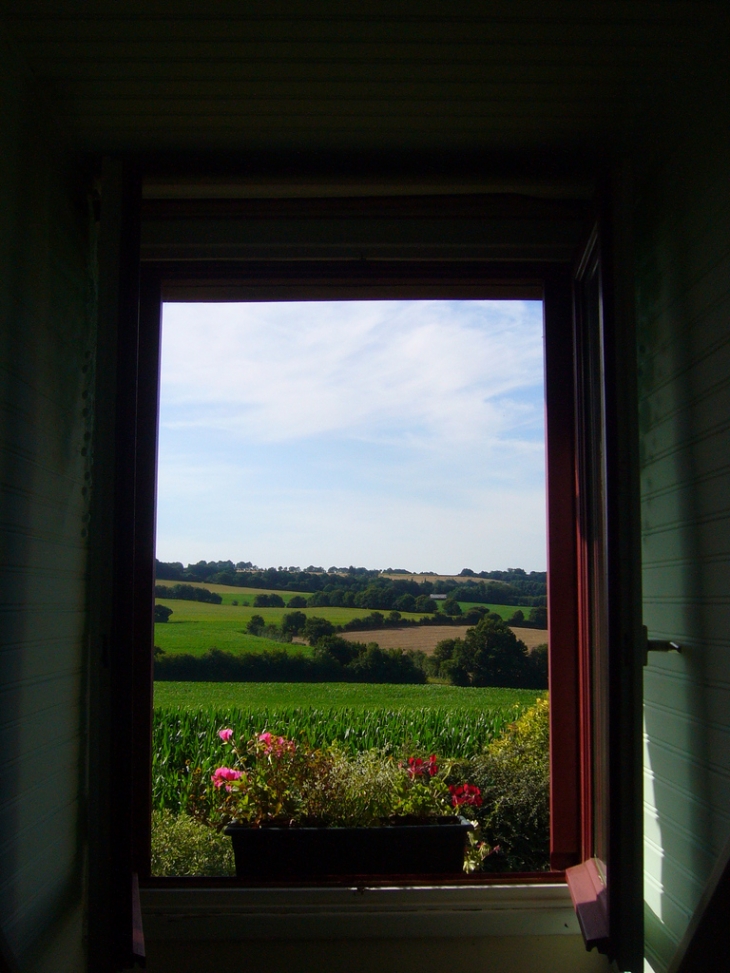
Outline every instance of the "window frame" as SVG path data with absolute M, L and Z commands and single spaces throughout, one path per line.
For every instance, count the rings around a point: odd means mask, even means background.
M 207 262 L 143 263 L 141 275 L 138 347 L 139 367 L 135 477 L 135 509 L 142 513 L 135 526 L 135 687 L 134 869 L 144 885 L 218 886 L 237 883 L 233 879 L 160 878 L 149 875 L 151 786 L 150 741 L 151 736 L 154 581 L 154 510 L 156 498 L 157 418 L 159 407 L 159 364 L 162 303 L 172 300 L 271 300 L 416 298 L 541 299 L 544 311 L 547 424 L 546 433 L 546 487 L 549 516 L 548 543 L 549 576 L 554 569 L 557 581 L 549 586 L 550 664 L 550 693 L 559 704 L 551 708 L 551 872 L 461 876 L 454 884 L 488 884 L 514 882 L 550 883 L 562 878 L 564 869 L 581 861 L 581 833 L 584 811 L 580 795 L 579 718 L 574 630 L 577 611 L 575 544 L 564 544 L 566 525 L 574 524 L 573 401 L 561 393 L 573 372 L 570 268 L 551 265 L 460 264 L 414 262 L 362 267 L 328 261 L 292 266 L 271 263 L 225 264 Z M 394 883 L 390 878 L 368 882 L 374 886 Z M 403 875 L 400 884 L 414 884 L 414 879 Z
M 551 638 L 551 694 L 565 690 L 570 710 L 551 706 L 551 748 L 559 763 L 551 772 L 551 859 L 558 872 L 458 879 L 463 888 L 481 882 L 486 903 L 508 884 L 549 889 L 566 880 L 563 869 L 573 861 L 586 863 L 595 848 L 591 813 L 596 799 L 609 802 L 609 869 L 614 890 L 608 905 L 610 939 L 597 943 L 627 969 L 641 950 L 641 882 L 640 823 L 640 759 L 636 762 L 636 714 L 640 712 L 640 665 L 630 653 L 640 645 L 640 594 L 636 520 L 638 478 L 631 454 L 637 441 L 631 353 L 633 337 L 628 307 L 631 300 L 625 242 L 619 240 L 625 265 L 618 268 L 608 205 L 601 208 L 598 237 L 602 278 L 600 334 L 605 369 L 601 391 L 609 415 L 619 422 L 597 432 L 607 437 L 608 647 L 608 706 L 610 730 L 609 792 L 597 793 L 593 782 L 591 656 L 582 621 L 592 604 L 581 577 L 581 440 L 594 434 L 581 409 L 576 387 L 585 367 L 581 350 L 580 265 L 574 270 L 565 253 L 565 226 L 559 230 L 561 256 L 543 260 L 352 260 L 140 260 L 139 182 L 122 163 L 112 163 L 102 193 L 101 239 L 109 238 L 100 263 L 100 309 L 113 319 L 96 391 L 116 412 L 114 446 L 102 440 L 110 422 L 99 425 L 94 448 L 105 454 L 108 479 L 97 492 L 97 524 L 114 522 L 102 544 L 112 565 L 113 605 L 102 612 L 101 632 L 94 644 L 100 656 L 109 714 L 92 744 L 122 758 L 120 772 L 100 774 L 91 784 L 100 807 L 107 807 L 111 826 L 94 836 L 92 851 L 100 856 L 96 885 L 104 901 L 91 931 L 99 942 L 111 927 L 117 955 L 131 955 L 132 871 L 139 870 L 143 898 L 182 885 L 192 894 L 206 880 L 148 879 L 151 763 L 153 559 L 160 316 L 161 301 L 171 294 L 187 299 L 231 299 L 232 295 L 281 300 L 284 292 L 321 299 L 327 296 L 378 297 L 543 297 L 546 322 L 546 368 L 551 361 L 561 382 L 546 381 L 546 399 L 553 394 L 546 430 L 548 446 L 548 556 L 560 539 L 560 563 L 549 563 L 551 635 L 563 617 L 565 672 L 557 671 L 556 637 Z M 408 220 L 413 214 L 402 200 L 395 205 L 394 218 Z M 319 200 L 314 208 L 332 213 L 341 201 Z M 100 394 L 105 379 L 114 374 L 117 389 Z M 223 879 L 214 882 L 220 889 L 237 884 Z M 576 206 L 566 207 L 575 226 Z M 617 321 L 616 307 L 623 300 L 622 319 Z

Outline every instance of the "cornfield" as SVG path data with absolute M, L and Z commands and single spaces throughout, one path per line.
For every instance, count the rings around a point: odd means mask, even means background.
M 205 776 L 226 761 L 226 749 L 218 737 L 218 729 L 230 726 L 239 740 L 267 731 L 319 747 L 337 743 L 353 753 L 375 748 L 394 753 L 423 754 L 435 753 L 444 758 L 468 758 L 477 754 L 527 708 L 518 705 L 478 712 L 466 707 L 405 709 L 305 708 L 300 707 L 203 709 L 155 708 L 153 731 L 153 808 L 179 812 L 185 808 L 190 786 L 190 772 L 199 767 Z

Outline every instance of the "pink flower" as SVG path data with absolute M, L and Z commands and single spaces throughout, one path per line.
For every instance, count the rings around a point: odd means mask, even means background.
M 264 745 L 264 753 L 270 754 L 274 748 L 273 735 L 269 732 L 264 732 L 258 736 L 258 741 Z
M 460 785 L 450 785 L 449 790 L 452 796 L 452 805 L 456 807 L 463 805 L 481 806 L 482 802 L 481 792 L 478 786 L 465 783 Z
M 238 780 L 242 777 L 242 773 L 231 768 L 225 767 L 219 767 L 214 772 L 211 777 L 215 787 L 220 788 L 225 784 L 227 791 L 231 791 L 230 781 Z
M 274 738 L 270 732 L 266 732 L 258 735 L 258 741 L 264 745 L 264 752 L 267 754 L 273 754 L 277 757 L 281 757 L 285 752 L 295 752 L 296 748 L 295 742 L 282 737 Z
M 229 728 L 218 730 L 218 734 L 221 740 L 225 743 L 229 742 L 233 735 L 233 730 Z

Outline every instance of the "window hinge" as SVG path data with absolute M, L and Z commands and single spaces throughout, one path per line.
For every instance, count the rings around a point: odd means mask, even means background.
M 670 652 L 682 653 L 682 647 L 679 643 L 673 640 L 663 640 L 649 639 L 647 626 L 642 626 L 644 651 L 644 666 L 648 665 L 648 652 L 652 651 L 663 652 L 665 653 Z

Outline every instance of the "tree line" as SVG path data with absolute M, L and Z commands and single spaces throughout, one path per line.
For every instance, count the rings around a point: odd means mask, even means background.
M 201 562 L 184 567 L 181 562 L 156 562 L 156 580 L 223 584 L 244 588 L 263 588 L 275 591 L 313 593 L 318 600 L 309 607 L 353 607 L 377 610 L 420 611 L 425 609 L 413 606 L 422 598 L 429 598 L 434 594 L 446 594 L 452 604 L 459 601 L 471 603 L 486 602 L 524 607 L 545 606 L 547 591 L 547 577 L 545 572 L 526 572 L 521 569 L 475 573 L 465 568 L 462 573 L 463 580 L 446 579 L 417 581 L 406 578 L 389 578 L 379 572 L 351 566 L 344 573 L 332 568 L 324 573 L 286 569 L 269 568 L 264 570 L 240 569 L 231 561 Z
M 431 656 L 419 650 L 382 649 L 374 642 L 349 641 L 338 634 L 329 620 L 294 612 L 284 616 L 281 629 L 266 624 L 262 616 L 253 615 L 246 628 L 253 635 L 285 638 L 304 637 L 314 649 L 311 657 L 281 649 L 233 654 L 212 648 L 201 656 L 183 654 L 168 656 L 161 650 L 155 649 L 155 679 L 176 681 L 307 682 L 347 682 L 424 684 L 431 675 L 458 686 L 487 686 L 547 689 L 547 646 L 538 647 L 531 654 L 499 616 L 493 613 L 485 613 L 473 628 L 468 629 L 464 638 L 441 640 Z

